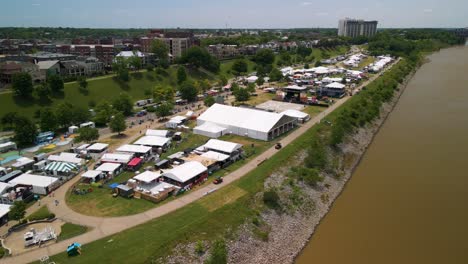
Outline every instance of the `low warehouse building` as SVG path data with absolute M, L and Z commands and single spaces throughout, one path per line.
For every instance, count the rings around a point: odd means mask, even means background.
M 285 115 L 247 108 L 234 107 L 218 104 L 214 104 L 197 119 L 197 124 L 199 128 L 206 123 L 213 124 L 217 126 L 226 128 L 226 132 L 242 136 L 246 136 L 252 138 L 267 141 L 279 136 L 293 129 L 296 123 L 296 119 Z

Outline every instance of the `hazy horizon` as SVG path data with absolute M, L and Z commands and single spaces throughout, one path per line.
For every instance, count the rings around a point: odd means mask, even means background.
M 468 8 L 468 1 L 451 0 L 443 1 L 431 0 L 427 1 L 419 0 L 410 1 L 396 0 L 392 1 L 386 0 L 375 1 L 365 0 L 358 2 L 335 0 L 330 0 L 326 2 L 308 1 L 295 1 L 265 0 L 252 1 L 242 0 L 227 2 L 208 0 L 191 1 L 187 0 L 175 0 L 171 2 L 159 2 L 147 0 L 135 0 L 130 3 L 122 1 L 103 0 L 99 1 L 85 0 L 74 2 L 55 0 L 25 0 L 4 2 L 0 11 L 0 27 L 63 27 L 86 28 L 179 28 L 216 29 L 224 28 L 243 29 L 276 29 L 299 28 L 337 28 L 338 20 L 347 17 L 379 21 L 379 28 L 455 28 L 468 26 L 468 17 L 465 12 Z

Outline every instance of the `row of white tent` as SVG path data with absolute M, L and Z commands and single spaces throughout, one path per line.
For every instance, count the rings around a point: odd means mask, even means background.
M 374 72 L 378 72 L 381 70 L 392 61 L 392 58 L 388 56 L 379 56 L 378 58 L 379 60 L 371 65 L 369 67 L 370 70 Z

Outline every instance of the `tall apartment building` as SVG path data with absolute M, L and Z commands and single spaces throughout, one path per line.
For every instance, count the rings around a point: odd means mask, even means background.
M 376 21 L 367 21 L 355 19 L 351 19 L 347 18 L 345 19 L 339 20 L 338 31 L 338 35 L 341 36 L 349 37 L 354 38 L 360 36 L 372 37 L 376 33 L 377 29 L 377 26 L 378 22 Z

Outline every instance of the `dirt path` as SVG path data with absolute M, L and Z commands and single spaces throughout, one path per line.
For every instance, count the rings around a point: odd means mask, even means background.
M 82 235 L 19 255 L 14 255 L 1 261 L 4 263 L 27 263 L 36 261 L 41 257 L 45 255 L 51 256 L 65 251 L 68 245 L 74 242 L 85 244 L 122 231 L 167 214 L 176 210 L 203 197 L 209 192 L 220 188 L 217 185 L 211 184 L 195 190 L 184 196 L 172 201 L 139 214 L 129 216 L 117 217 L 96 217 L 79 214 L 68 207 L 65 202 L 65 196 L 68 189 L 81 178 L 78 176 L 65 184 L 55 192 L 55 197 L 47 197 L 42 200 L 42 204 L 47 204 L 50 211 L 55 213 L 56 217 L 64 221 L 91 227 L 92 230 Z M 301 126 L 281 140 L 282 145 L 286 146 L 296 139 L 329 114 L 346 102 L 351 97 L 344 97 L 305 124 Z M 257 167 L 260 162 L 271 157 L 278 152 L 273 146 L 257 157 L 238 169 L 223 177 L 224 182 L 221 186 L 225 186 L 242 177 Z M 358 87 L 362 88 L 367 85 L 386 71 L 385 70 L 366 81 Z M 61 201 L 57 207 L 53 204 L 54 199 Z M 139 134 L 128 138 L 129 142 Z

